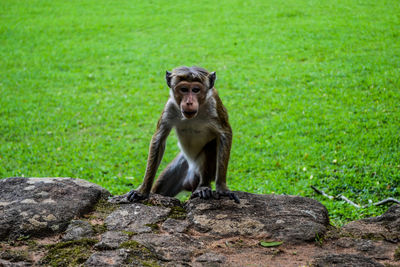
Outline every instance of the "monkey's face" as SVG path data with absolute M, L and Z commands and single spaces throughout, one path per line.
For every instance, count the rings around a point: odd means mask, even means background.
M 174 97 L 177 103 L 179 104 L 182 115 L 187 119 L 191 119 L 197 116 L 200 107 L 204 102 L 207 92 L 207 88 L 203 84 L 199 82 L 195 82 L 181 81 L 174 88 Z

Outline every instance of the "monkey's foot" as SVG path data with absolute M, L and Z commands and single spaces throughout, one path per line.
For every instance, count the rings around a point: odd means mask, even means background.
M 130 202 L 137 202 L 141 200 L 143 200 L 149 197 L 148 196 L 148 195 L 143 194 L 135 190 L 132 190 L 128 193 L 127 198 Z
M 227 191 L 217 190 L 216 193 L 216 198 L 219 199 L 220 199 L 221 196 L 226 196 L 230 197 L 228 198 L 235 201 L 234 202 L 239 204 L 240 203 L 240 199 L 238 197 L 235 193 L 231 191 Z
M 193 198 L 200 197 L 202 199 L 208 199 L 212 198 L 212 191 L 210 187 L 198 187 L 192 194 L 190 198 L 192 199 Z

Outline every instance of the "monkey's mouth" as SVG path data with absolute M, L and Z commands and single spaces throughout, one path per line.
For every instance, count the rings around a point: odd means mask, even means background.
M 194 117 L 197 113 L 197 111 L 182 111 L 182 113 L 184 116 L 185 117 L 189 119 Z

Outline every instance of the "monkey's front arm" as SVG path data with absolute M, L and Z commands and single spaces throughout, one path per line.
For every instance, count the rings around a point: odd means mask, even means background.
M 156 133 L 153 136 L 151 141 L 147 163 L 146 172 L 142 183 L 138 189 L 132 190 L 129 192 L 127 197 L 129 201 L 133 202 L 145 199 L 149 196 L 154 180 L 157 171 L 163 156 L 165 149 L 166 140 L 171 130 L 172 129 L 162 122 L 162 117 L 158 124 Z

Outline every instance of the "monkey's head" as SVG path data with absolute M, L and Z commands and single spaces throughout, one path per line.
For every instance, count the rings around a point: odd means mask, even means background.
M 194 67 L 188 67 L 184 66 L 173 69 L 172 72 L 166 71 L 166 77 L 167 85 L 171 88 L 171 92 L 183 116 L 188 119 L 196 117 L 200 107 L 205 101 L 208 91 L 213 89 L 216 78 L 216 73 L 214 72 L 209 73 L 208 71 L 202 68 L 193 66 Z

